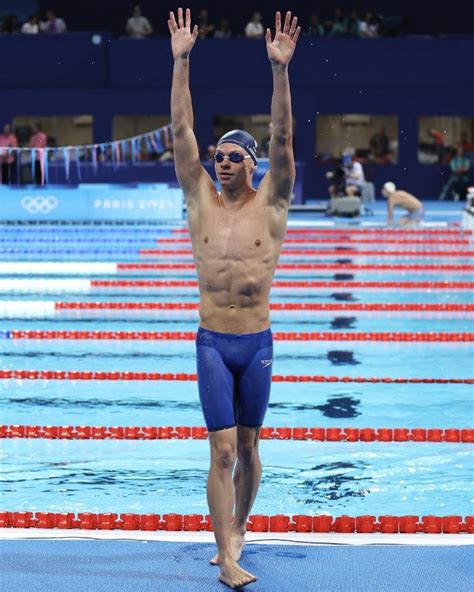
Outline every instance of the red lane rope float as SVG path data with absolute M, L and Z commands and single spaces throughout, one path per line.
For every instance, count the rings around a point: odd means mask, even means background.
M 429 303 L 425 304 L 419 303 L 335 303 L 270 303 L 270 310 L 279 311 L 317 311 L 340 312 L 345 311 L 358 312 L 367 311 L 374 312 L 378 311 L 389 312 L 393 311 L 412 312 L 474 312 L 474 304 L 454 303 Z M 60 310 L 185 310 L 199 310 L 199 303 L 185 302 L 181 303 L 165 302 L 85 302 L 55 302 L 55 309 Z
M 339 234 L 343 235 L 354 234 L 383 234 L 384 236 L 393 234 L 398 236 L 409 235 L 438 234 L 461 235 L 463 232 L 469 234 L 472 232 L 468 230 L 461 230 L 459 227 L 450 229 L 446 228 L 431 228 L 409 229 L 404 228 L 392 229 L 383 227 L 379 228 L 324 228 L 315 226 L 311 228 L 287 228 L 287 234 Z M 184 227 L 171 230 L 173 234 L 189 234 L 189 230 Z
M 310 237 L 300 238 L 285 238 L 284 244 L 306 244 L 310 243 L 333 244 L 345 244 L 349 243 L 366 244 L 407 244 L 426 245 L 430 244 L 445 245 L 470 245 L 470 239 L 407 239 L 395 239 L 373 238 L 368 239 L 362 238 L 340 237 L 338 236 L 334 238 L 314 238 Z M 155 239 L 158 244 L 190 244 L 190 238 L 159 238 Z
M 437 443 L 441 442 L 458 443 L 474 443 L 474 429 L 436 428 L 373 428 L 269 427 L 261 427 L 260 439 L 285 440 L 298 440 L 356 442 L 424 442 Z M 31 425 L 0 425 L 0 438 L 29 438 L 66 439 L 93 439 L 97 440 L 112 439 L 143 440 L 194 439 L 208 439 L 208 432 L 205 426 L 73 426 L 68 425 L 58 426 L 49 425 L 45 426 Z
M 328 515 L 279 515 L 250 515 L 246 527 L 248 532 L 344 533 L 356 533 L 413 534 L 417 533 L 434 534 L 457 534 L 461 533 L 474 534 L 474 516 L 449 515 L 445 516 L 426 515 L 421 517 L 414 515 L 401 516 L 387 515 L 377 517 L 373 515 L 365 515 L 353 517 L 346 515 L 335 517 Z M 0 511 L 0 528 L 31 528 L 101 530 L 179 531 L 213 531 L 211 515 L 186 515 L 172 513 L 164 514 L 144 514 L 109 512 L 105 513 L 75 512 L 7 511 Z
M 454 250 L 450 251 L 416 250 L 397 251 L 387 250 L 352 250 L 340 249 L 335 250 L 299 249 L 282 249 L 281 255 L 300 255 L 311 256 L 309 255 L 328 256 L 397 256 L 416 257 L 420 256 L 439 257 L 470 257 L 474 255 L 474 250 Z M 192 249 L 141 249 L 137 252 L 142 256 L 152 256 L 160 255 L 164 256 L 179 255 L 192 255 Z
M 123 380 L 133 381 L 137 380 L 144 381 L 197 381 L 197 374 L 185 373 L 173 373 L 117 371 L 79 371 L 27 370 L 0 370 L 0 379 L 55 380 L 112 380 L 116 381 Z M 272 375 L 272 382 L 353 383 L 392 384 L 474 384 L 474 378 L 429 378 L 363 377 L 348 377 L 311 375 Z
M 341 288 L 355 289 L 359 288 L 406 289 L 438 289 L 469 290 L 474 289 L 474 282 L 470 281 L 355 281 L 304 281 L 292 280 L 290 281 L 274 281 L 271 287 L 276 288 Z M 90 280 L 91 287 L 100 287 L 111 288 L 115 287 L 128 288 L 126 287 L 141 288 L 186 287 L 198 288 L 198 282 L 195 280 Z
M 393 270 L 432 271 L 474 271 L 474 265 L 465 264 L 463 265 L 455 265 L 405 264 L 360 264 L 338 263 L 303 263 L 299 264 L 283 263 L 277 266 L 277 270 L 334 270 L 338 271 L 343 270 L 361 270 L 370 271 Z M 117 270 L 152 270 L 195 269 L 194 263 L 117 263 Z
M 445 333 L 433 333 L 409 332 L 405 333 L 391 332 L 384 333 L 366 332 L 349 332 L 345 333 L 327 332 L 273 332 L 273 339 L 283 341 L 363 341 L 386 342 L 430 342 L 435 343 L 456 342 L 474 342 L 474 333 L 461 332 Z M 10 336 L 15 339 L 85 339 L 106 340 L 110 339 L 117 340 L 148 340 L 152 341 L 173 340 L 187 341 L 196 339 L 196 333 L 191 331 L 183 332 L 121 331 L 86 331 L 64 330 L 12 330 Z

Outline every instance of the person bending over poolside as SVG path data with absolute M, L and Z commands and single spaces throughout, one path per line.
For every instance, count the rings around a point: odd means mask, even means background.
M 393 211 L 395 207 L 400 207 L 406 210 L 407 214 L 398 220 L 398 225 L 409 227 L 417 226 L 423 220 L 424 212 L 422 202 L 413 195 L 405 191 L 397 190 L 395 184 L 391 182 L 386 182 L 383 187 L 382 191 L 382 195 L 388 199 L 387 206 L 387 225 L 393 225 Z
M 176 174 L 186 198 L 188 222 L 200 291 L 200 322 L 196 342 L 199 397 L 209 434 L 211 460 L 207 486 L 207 497 L 217 545 L 218 553 L 210 562 L 220 566 L 220 580 L 232 588 L 237 588 L 255 581 L 257 577 L 238 566 L 245 540 L 246 524 L 259 487 L 262 471 L 258 448 L 260 430 L 269 401 L 273 354 L 269 315 L 269 292 L 286 230 L 289 203 L 295 178 L 295 168 L 292 147 L 292 116 L 288 69 L 301 29 L 288 11 L 282 26 L 280 12 L 275 15 L 275 36 L 267 29 L 266 46 L 273 73 L 273 93 L 271 111 L 273 130 L 269 150 L 269 169 L 256 191 L 252 186 L 252 177 L 257 167 L 255 138 L 243 130 L 230 130 L 218 141 L 215 156 L 215 171 L 221 186 L 220 194 L 199 159 L 198 145 L 193 130 L 193 116 L 189 80 L 189 56 L 198 35 L 198 26 L 191 27 L 191 13 L 180 8 L 176 17 L 171 11 L 168 23 L 174 60 L 171 104 Z

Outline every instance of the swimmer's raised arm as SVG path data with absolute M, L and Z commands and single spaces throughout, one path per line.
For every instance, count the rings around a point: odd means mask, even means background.
M 291 12 L 287 12 L 282 30 L 281 16 L 280 12 L 276 12 L 275 21 L 275 35 L 273 42 L 270 28 L 266 32 L 266 44 L 268 56 L 272 66 L 273 82 L 273 93 L 271 107 L 271 119 L 273 127 L 273 131 L 269 147 L 269 181 L 271 185 L 269 193 L 274 204 L 283 202 L 287 205 L 290 199 L 295 179 L 295 166 L 293 153 L 291 96 L 288 73 L 288 64 L 292 58 L 301 29 L 297 24 L 297 17 L 292 18 Z
M 174 63 L 171 96 L 171 113 L 174 144 L 175 167 L 178 180 L 186 196 L 189 205 L 189 201 L 198 191 L 200 187 L 200 180 L 205 179 L 210 183 L 210 178 L 200 162 L 199 151 L 193 128 L 193 113 L 191 95 L 189 85 L 189 55 L 194 45 L 198 35 L 198 28 L 196 24 L 191 31 L 191 13 L 187 8 L 183 19 L 183 8 L 178 8 L 177 21 L 173 12 L 169 13 L 168 25 L 171 36 L 171 41 Z

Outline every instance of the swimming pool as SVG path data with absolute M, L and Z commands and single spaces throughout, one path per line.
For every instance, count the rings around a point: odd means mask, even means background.
M 327 376 L 357 378 L 420 378 L 426 382 L 405 384 L 358 382 L 274 382 L 265 425 L 358 428 L 470 428 L 472 424 L 472 344 L 458 337 L 469 333 L 472 314 L 472 260 L 469 242 L 458 230 L 441 227 L 425 233 L 389 232 L 355 226 L 329 230 L 316 225 L 290 228 L 287 242 L 275 278 L 271 303 L 290 307 L 272 311 L 273 331 L 289 334 L 275 341 L 274 374 L 285 376 Z M 8 226 L 2 228 L 0 275 L 0 341 L 4 371 L 63 371 L 63 377 L 2 379 L 3 425 L 203 426 L 195 380 L 110 379 L 112 372 L 192 374 L 196 371 L 193 339 L 125 338 L 123 332 L 195 332 L 197 324 L 197 289 L 193 272 L 187 239 L 181 228 L 150 226 Z M 264 476 L 252 514 L 438 515 L 469 514 L 472 495 L 470 491 L 471 444 L 444 442 L 335 442 L 262 440 L 260 445 Z M 206 440 L 58 440 L 10 438 L 2 440 L 2 505 L 5 509 L 62 512 L 208 513 L 205 492 L 209 452 Z M 379 341 L 386 332 L 413 335 L 407 342 L 393 334 L 388 341 Z M 112 284 L 116 280 L 152 282 L 156 284 Z M 458 384 L 429 383 L 433 380 L 459 379 Z M 82 379 L 67 378 L 69 370 L 84 374 Z M 162 308 L 139 308 L 149 302 L 163 304 Z M 21 331 L 44 332 L 35 340 Z M 428 333 L 438 334 L 435 342 L 422 341 Z M 409 310 L 413 303 L 433 308 Z M 301 335 L 310 332 L 314 337 L 303 342 Z M 70 331 L 52 337 L 47 331 Z M 76 332 L 97 332 L 81 338 Z

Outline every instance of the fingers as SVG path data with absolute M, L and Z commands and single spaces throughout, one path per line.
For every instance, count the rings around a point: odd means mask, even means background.
M 301 31 L 301 27 L 299 25 L 296 30 L 295 34 L 293 38 L 294 43 L 296 44 L 297 41 Z
M 177 25 L 174 14 L 171 10 L 169 14 L 169 16 L 168 25 L 171 33 L 174 33 L 177 29 Z
M 198 36 L 199 32 L 199 29 L 197 25 L 195 25 L 192 32 L 193 39 L 196 40 Z
M 191 30 L 191 12 L 189 8 L 187 8 L 184 14 L 184 19 L 183 16 L 183 8 L 178 8 L 177 14 L 178 20 L 177 22 L 175 17 L 174 12 L 170 11 L 169 16 L 168 25 L 171 35 L 180 29 L 185 28 Z M 193 37 L 194 35 L 194 29 L 193 31 Z
M 297 17 L 293 17 L 289 31 L 290 38 L 291 37 L 293 37 L 295 33 L 298 19 Z
M 291 19 L 291 12 L 289 11 L 287 11 L 284 24 L 283 31 L 284 34 L 289 34 Z
M 266 30 L 265 38 L 267 43 L 271 43 L 272 42 L 271 33 L 270 29 L 268 27 Z
M 275 33 L 280 33 L 281 31 L 281 15 L 279 11 L 277 11 L 275 17 Z

